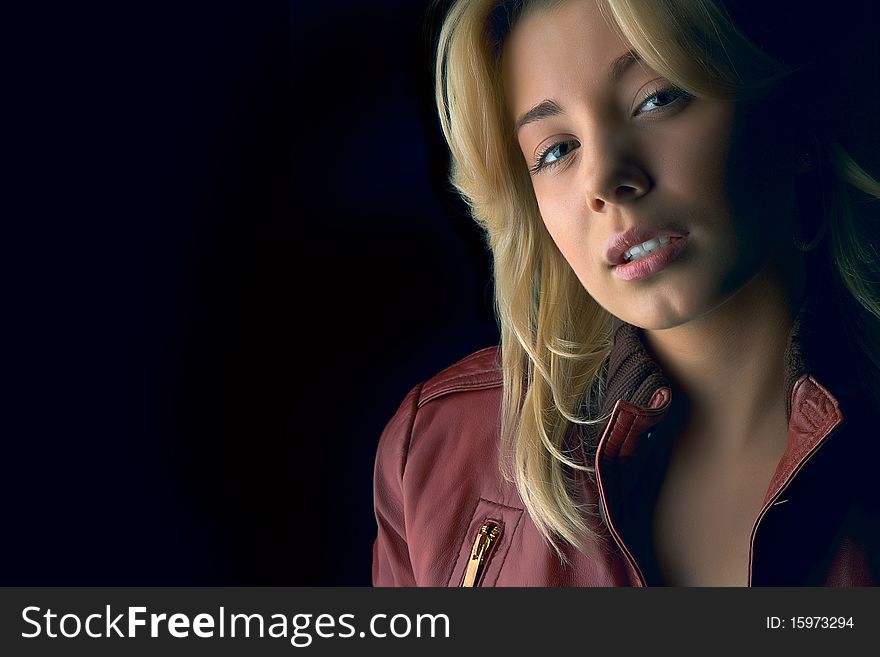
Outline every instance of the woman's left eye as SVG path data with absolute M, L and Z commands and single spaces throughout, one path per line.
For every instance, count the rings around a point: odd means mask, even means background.
M 646 113 L 655 112 L 675 104 L 683 98 L 689 98 L 692 96 L 685 91 L 676 87 L 666 87 L 646 97 L 643 102 L 639 107 L 640 109 L 653 104 L 655 108 L 646 110 Z

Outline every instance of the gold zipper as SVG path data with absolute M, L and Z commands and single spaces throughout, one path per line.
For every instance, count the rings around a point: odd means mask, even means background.
M 486 560 L 491 549 L 502 533 L 502 528 L 497 522 L 489 520 L 485 522 L 481 527 L 473 545 L 465 573 L 462 582 L 461 587 L 475 587 L 483 572 Z

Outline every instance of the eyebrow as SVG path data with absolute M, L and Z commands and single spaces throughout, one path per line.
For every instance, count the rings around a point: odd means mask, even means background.
M 515 136 L 523 126 L 543 119 L 563 114 L 561 107 L 553 100 L 545 99 L 523 114 L 516 122 L 514 128 Z M 617 83 L 634 63 L 643 60 L 636 50 L 628 50 L 613 61 L 609 67 L 607 79 L 612 84 Z

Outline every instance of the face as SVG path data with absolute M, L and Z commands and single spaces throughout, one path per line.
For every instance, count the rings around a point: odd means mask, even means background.
M 558 8 L 527 14 L 513 27 L 505 44 L 502 63 L 507 99 L 514 123 L 543 103 L 518 130 L 516 138 L 530 173 L 535 195 L 546 229 L 588 293 L 609 313 L 641 328 L 658 329 L 675 327 L 712 311 L 756 276 L 782 276 L 778 269 L 791 258 L 794 208 L 794 172 L 782 155 L 777 126 L 762 118 L 755 105 L 689 96 L 639 60 L 615 67 L 618 75 L 610 75 L 611 64 L 631 48 L 603 18 L 594 0 L 570 0 Z M 656 232 L 671 239 L 655 253 L 625 265 L 612 266 L 606 254 L 615 237 L 633 228 Z

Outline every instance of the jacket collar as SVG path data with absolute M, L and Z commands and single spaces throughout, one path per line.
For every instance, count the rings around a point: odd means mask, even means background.
M 794 317 L 781 364 L 784 369 L 786 415 L 791 420 L 792 394 L 798 381 L 807 375 L 842 396 L 850 396 L 857 393 L 858 386 L 850 368 L 857 360 L 852 342 L 844 333 L 837 304 L 826 287 L 805 295 Z M 668 378 L 646 348 L 642 329 L 617 318 L 612 319 L 612 347 L 608 358 L 604 389 L 599 410 L 601 416 L 609 416 L 618 400 L 623 400 L 642 409 L 648 409 L 659 388 L 672 388 Z
M 780 366 L 784 368 L 786 411 L 789 424 L 789 440 L 793 455 L 812 448 L 824 437 L 824 426 L 834 427 L 842 420 L 841 410 L 867 408 L 862 383 L 855 374 L 860 363 L 853 338 L 845 331 L 845 311 L 830 285 L 810 285 L 794 317 Z M 600 394 L 590 399 L 588 417 L 604 419 L 602 423 L 586 427 L 581 434 L 585 462 L 593 464 L 602 436 L 608 437 L 603 452 L 605 458 L 635 454 L 642 433 L 648 433 L 667 415 L 672 395 L 672 385 L 660 366 L 649 353 L 643 340 L 642 329 L 614 317 L 612 324 L 612 345 L 606 364 Z
M 623 400 L 642 408 L 649 407 L 651 399 L 659 388 L 672 388 L 670 381 L 660 366 L 649 353 L 645 344 L 642 329 L 617 318 L 612 321 L 613 341 L 608 363 L 606 382 L 606 391 L 602 398 L 601 414 L 610 414 L 617 400 Z M 786 415 L 790 418 L 791 392 L 795 383 L 801 376 L 810 372 L 811 368 L 804 341 L 810 329 L 807 325 L 814 316 L 814 299 L 805 296 L 794 319 L 788 338 L 784 358 L 786 401 Z

